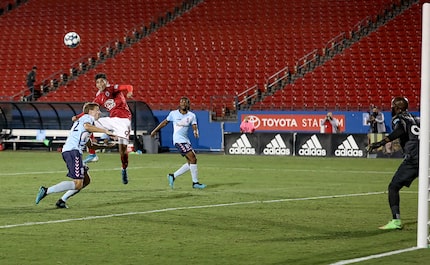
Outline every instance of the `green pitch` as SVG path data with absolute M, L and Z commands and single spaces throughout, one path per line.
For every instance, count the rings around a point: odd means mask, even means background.
M 401 194 L 401 210 L 405 228 L 401 231 L 381 231 L 376 228 L 390 220 L 386 189 L 393 173 L 401 161 L 397 159 L 352 159 L 245 156 L 231 156 L 215 154 L 197 154 L 200 182 L 208 185 L 206 190 L 192 190 L 190 172 L 176 179 L 174 191 L 169 188 L 166 175 L 173 172 L 186 161 L 178 154 L 130 155 L 128 186 L 121 183 L 120 161 L 117 153 L 101 153 L 99 162 L 90 164 L 91 184 L 67 202 L 69 209 L 56 209 L 54 204 L 63 193 L 50 194 L 36 206 L 34 200 L 40 185 L 50 186 L 66 179 L 65 166 L 60 153 L 39 151 L 2 151 L 0 155 L 0 264 L 208 264 L 325 264 L 416 247 L 417 207 L 417 180 L 410 189 L 405 188 Z M 428 250 L 416 250 L 362 262 L 358 264 L 427 264 L 430 254 Z

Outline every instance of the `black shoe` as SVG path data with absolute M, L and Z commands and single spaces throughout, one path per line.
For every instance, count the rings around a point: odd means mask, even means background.
M 122 180 L 123 184 L 128 184 L 128 178 L 127 169 L 122 169 Z
M 59 208 L 68 208 L 68 207 L 65 202 L 61 199 L 59 199 L 56 203 L 56 207 Z

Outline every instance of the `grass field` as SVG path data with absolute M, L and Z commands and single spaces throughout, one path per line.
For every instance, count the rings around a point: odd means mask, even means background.
M 381 231 L 376 228 L 391 219 L 387 199 L 386 188 L 393 173 L 401 161 L 397 159 L 352 159 L 246 156 L 231 156 L 215 154 L 198 154 L 200 181 L 208 185 L 206 190 L 192 190 L 190 173 L 177 178 L 174 191 L 168 187 L 166 174 L 174 171 L 186 161 L 178 154 L 130 155 L 129 175 L 130 181 L 128 185 L 121 184 L 119 154 L 100 153 L 100 161 L 91 165 L 92 184 L 68 201 L 69 209 L 56 209 L 54 205 L 62 193 L 49 195 L 36 206 L 34 200 L 40 185 L 50 186 L 65 179 L 65 166 L 60 153 L 39 151 L 2 151 L 0 155 L 0 264 L 259 264 L 330 264 L 346 260 L 416 247 L 417 181 L 408 189 L 402 190 L 401 197 L 402 218 L 406 225 L 402 231 Z M 424 249 L 363 261 L 358 264 L 428 264 L 430 252 Z

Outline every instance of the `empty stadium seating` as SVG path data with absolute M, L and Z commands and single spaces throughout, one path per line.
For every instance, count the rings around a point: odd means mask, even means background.
M 87 56 L 95 56 L 102 45 L 117 39 L 121 39 L 136 27 L 149 22 L 155 17 L 162 15 L 182 2 L 181 0 L 140 1 L 136 4 L 132 1 L 114 1 L 92 0 L 68 1 L 54 1 L 29 1 L 10 12 L 0 17 L 0 29 L 2 33 L 0 54 L 2 70 L 0 74 L 1 80 L 7 84 L 7 93 L 2 89 L 1 96 L 13 95 L 26 89 L 25 80 L 26 75 L 33 65 L 38 65 L 38 72 L 37 79 L 40 81 L 61 70 L 68 72 L 71 65 Z M 75 49 L 68 49 L 63 44 L 63 35 L 69 31 L 75 31 L 79 33 L 82 41 L 79 47 Z M 65 100 L 53 97 L 53 100 Z M 75 100 L 73 97 L 66 100 Z
M 168 109 L 176 106 L 180 95 L 192 96 L 194 109 L 209 109 L 213 95 L 235 95 L 256 84 L 263 86 L 271 75 L 287 65 L 292 66 L 303 56 L 316 49 L 321 49 L 334 37 L 343 32 L 350 32 L 355 25 L 367 17 L 373 17 L 400 0 L 352 1 L 281 1 L 271 0 L 223 1 L 210 0 L 200 3 L 194 8 L 119 54 L 68 84 L 40 99 L 42 101 L 84 101 L 92 98 L 95 92 L 93 77 L 96 72 L 106 72 L 111 82 L 129 83 L 135 86 L 135 99 L 145 101 L 154 109 Z M 1 51 L 0 86 L 9 88 L 9 92 L 2 91 L 0 96 L 10 95 L 25 89 L 24 77 L 34 63 L 38 65 L 38 80 L 43 79 L 60 70 L 68 71 L 70 65 L 86 56 L 94 56 L 102 45 L 116 39 L 120 39 L 138 25 L 143 25 L 165 14 L 183 1 L 121 1 L 84 0 L 71 2 L 55 1 L 31 1 L 5 16 L 0 17 L 0 29 L 4 32 L 12 31 L 2 43 L 7 48 Z M 251 109 L 286 109 L 290 110 L 343 109 L 367 109 L 370 103 L 379 105 L 384 109 L 388 108 L 390 97 L 399 94 L 409 97 L 412 107 L 418 108 L 419 96 L 420 25 L 418 18 L 422 6 L 417 4 L 363 39 L 291 85 L 258 103 Z M 82 43 L 78 49 L 65 49 L 61 40 L 64 33 L 73 30 L 81 33 Z M 97 9 L 97 17 L 87 11 L 89 4 Z M 35 13 L 40 15 L 37 20 L 30 15 L 23 20 L 23 14 Z

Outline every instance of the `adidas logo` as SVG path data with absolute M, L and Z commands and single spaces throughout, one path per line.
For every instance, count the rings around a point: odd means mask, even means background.
M 280 135 L 281 134 L 277 134 L 271 141 L 271 142 L 267 144 L 265 148 L 263 150 L 263 154 L 266 155 L 289 155 L 291 154 L 291 150 L 288 148 L 287 147 L 284 141 Z
M 348 157 L 362 157 L 364 152 L 360 149 L 352 135 L 350 135 L 343 141 L 341 145 L 340 144 L 335 152 L 335 156 Z
M 246 135 L 244 134 L 242 134 L 240 138 L 236 140 L 236 142 L 231 145 L 233 146 L 229 149 L 229 153 L 232 154 L 250 154 L 252 155 L 256 153 L 255 150 L 250 143 Z
M 314 134 L 306 143 L 302 145 L 301 149 L 299 149 L 298 154 L 302 156 L 326 156 L 327 152 L 325 149 L 323 149 L 320 142 L 316 135 Z

